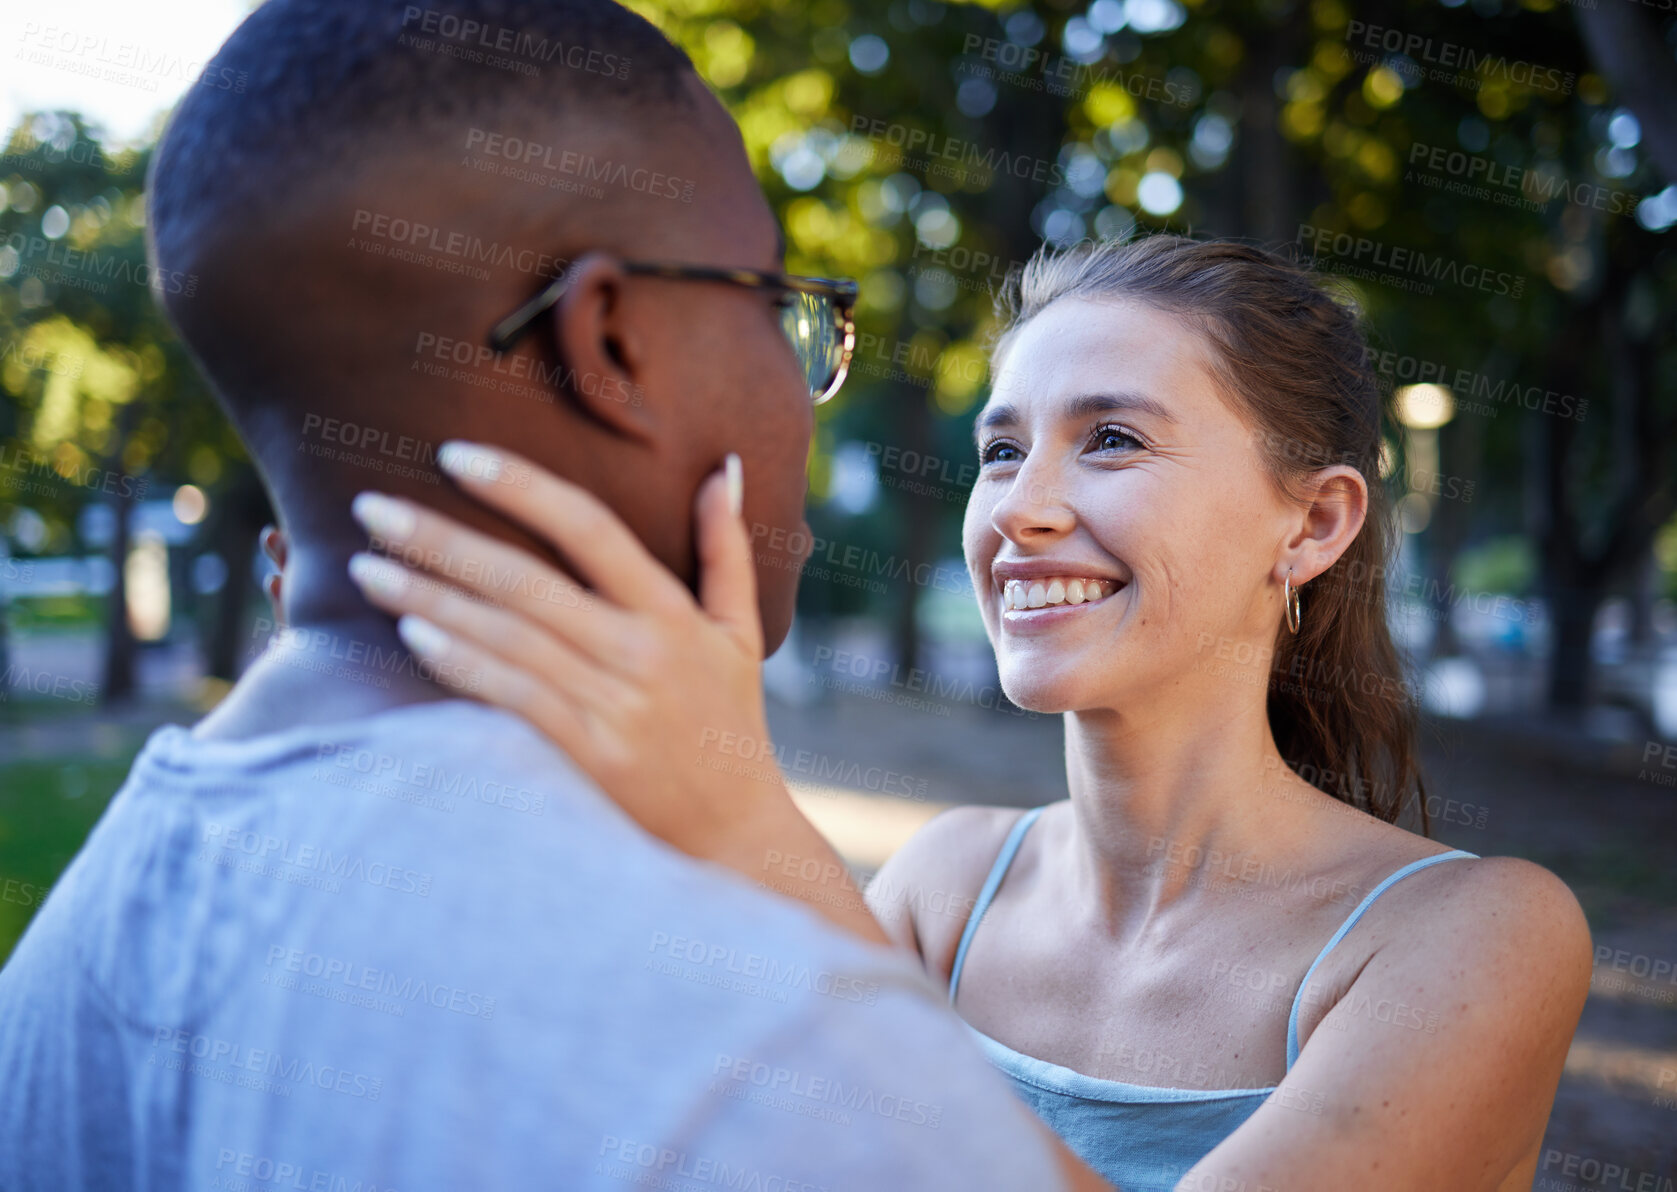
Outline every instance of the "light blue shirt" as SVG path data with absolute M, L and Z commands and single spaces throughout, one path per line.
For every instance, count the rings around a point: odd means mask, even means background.
M 236 1192 L 363 1192 L 530 1188 L 793 1192 L 910 1188 L 1047 1189 L 1063 1186 L 1045 1140 L 911 959 L 834 931 L 808 909 L 757 890 L 744 878 L 683 856 L 642 832 L 560 753 L 513 717 L 453 700 L 245 742 L 197 741 L 179 727 L 158 731 L 0 976 L 0 1187 L 12 1191 L 227 1189 Z

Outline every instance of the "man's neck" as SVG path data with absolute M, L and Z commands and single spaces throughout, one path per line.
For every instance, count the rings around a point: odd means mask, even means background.
M 367 604 L 349 583 L 342 561 L 310 551 L 287 562 L 284 599 L 291 624 L 275 633 L 263 655 L 248 669 L 221 704 L 193 729 L 196 738 L 238 740 L 316 724 L 337 724 L 408 705 L 451 698 L 452 693 L 436 685 L 400 641 L 392 618 Z

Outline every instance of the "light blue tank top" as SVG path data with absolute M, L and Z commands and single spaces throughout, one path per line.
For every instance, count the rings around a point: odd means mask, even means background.
M 1096 1078 L 1017 1052 L 969 1026 L 991 1064 L 1008 1076 L 1021 1098 L 1093 1169 L 1126 1192 L 1170 1192 L 1185 1173 L 1255 1112 L 1272 1092 L 1272 1088 L 1201 1090 L 1146 1086 Z M 1298 1056 L 1297 1025 L 1303 992 L 1318 966 L 1383 892 L 1405 876 L 1436 863 L 1457 858 L 1476 858 L 1476 854 L 1456 849 L 1408 863 L 1379 883 L 1359 904 L 1312 962 L 1292 1003 L 1288 1026 L 1287 1065 L 1289 1071 Z M 960 941 L 951 974 L 949 997 L 953 1005 L 967 950 L 1026 832 L 1044 809 L 1038 806 L 1022 815 L 1008 835 L 981 890 Z

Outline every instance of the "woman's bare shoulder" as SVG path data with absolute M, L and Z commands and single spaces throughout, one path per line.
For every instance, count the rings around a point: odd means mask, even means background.
M 1497 956 L 1541 965 L 1561 986 L 1573 991 L 1587 987 L 1593 965 L 1593 948 L 1588 924 L 1577 898 L 1563 880 L 1545 867 L 1519 857 L 1471 855 L 1428 866 L 1398 882 L 1386 896 L 1395 905 L 1385 908 L 1391 946 L 1417 957 L 1424 954 Z M 1377 830 L 1370 839 L 1382 859 L 1375 872 L 1389 875 L 1410 864 L 1459 850 L 1402 828 L 1376 821 Z
M 986 877 L 1008 833 L 1023 812 L 1020 808 L 965 805 L 951 807 L 931 819 L 888 860 L 868 887 L 867 898 L 875 914 L 893 936 L 912 945 L 922 958 L 928 971 L 947 980 L 958 943 Z

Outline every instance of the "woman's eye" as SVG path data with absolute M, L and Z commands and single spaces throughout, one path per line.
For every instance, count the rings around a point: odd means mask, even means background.
M 1091 437 L 1090 444 L 1095 450 L 1106 451 L 1115 451 L 1132 449 L 1143 445 L 1138 438 L 1118 426 L 1103 426 L 1096 429 Z
M 980 451 L 981 464 L 986 464 L 998 462 L 1017 462 L 1022 456 L 1017 446 L 1009 442 L 997 440 L 987 445 Z

